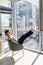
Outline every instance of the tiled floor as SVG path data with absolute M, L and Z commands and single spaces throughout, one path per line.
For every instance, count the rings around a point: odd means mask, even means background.
M 36 61 L 34 65 L 43 65 L 43 55 L 40 55 Z
M 14 55 L 12 59 L 11 54 L 12 53 L 8 53 L 8 55 L 2 59 L 0 61 L 0 65 L 43 65 L 43 55 L 40 55 L 37 53 L 26 50 L 24 50 L 24 57 L 23 55 L 21 49 L 20 51 L 14 52 Z

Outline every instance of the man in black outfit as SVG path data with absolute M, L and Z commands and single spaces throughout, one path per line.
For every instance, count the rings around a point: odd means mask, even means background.
M 30 30 L 30 31 L 23 35 L 18 39 L 18 42 L 21 44 L 23 44 L 24 40 L 28 37 L 34 33 Z
M 32 30 L 28 30 L 30 31 L 28 32 L 25 34 L 24 34 L 17 40 L 13 37 L 9 30 L 5 30 L 5 34 L 8 38 L 9 43 L 12 42 L 12 43 L 16 43 L 23 44 L 24 40 L 28 37 L 33 34 L 33 31 Z

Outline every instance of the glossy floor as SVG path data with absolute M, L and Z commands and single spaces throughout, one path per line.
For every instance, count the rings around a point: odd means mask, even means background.
M 14 52 L 14 55 L 12 59 L 11 54 L 11 52 L 7 54 L 4 58 L 0 59 L 0 65 L 43 65 L 43 55 L 33 52 L 29 51 L 24 49 L 24 57 L 21 50 L 16 52 Z

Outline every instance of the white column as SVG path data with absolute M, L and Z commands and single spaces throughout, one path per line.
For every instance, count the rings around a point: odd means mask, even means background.
M 43 0 L 40 0 L 40 30 L 43 31 Z
M 1 35 L 0 37 L 0 56 L 2 52 L 1 43 Z M 1 33 L 1 14 L 0 16 L 0 35 Z
M 0 15 L 0 34 L 1 32 L 1 13 Z
M 43 0 L 40 0 L 40 32 L 41 36 L 40 34 L 41 42 L 42 43 L 39 43 L 43 45 L 42 37 L 43 27 Z M 40 46 L 41 46 L 42 45 L 40 45 Z
M 3 55 L 4 51 L 4 49 L 3 46 L 4 48 L 2 40 L 2 35 L 0 37 L 0 56 Z M 0 15 L 0 34 L 2 34 L 2 29 L 1 22 L 1 13 Z
M 17 2 L 13 1 L 12 2 L 12 28 L 14 37 L 18 38 L 17 37 L 17 28 L 16 17 L 16 7 L 15 3 Z
M 36 30 L 36 8 L 32 3 L 32 10 L 33 22 L 34 27 Z

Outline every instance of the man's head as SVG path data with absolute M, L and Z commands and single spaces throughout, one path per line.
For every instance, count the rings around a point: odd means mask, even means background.
M 8 29 L 6 31 L 5 29 L 5 34 L 9 40 L 10 39 L 12 38 L 12 37 L 11 33 Z
M 7 30 L 9 29 L 5 30 L 5 35 L 8 36 L 11 34 L 9 30 Z

